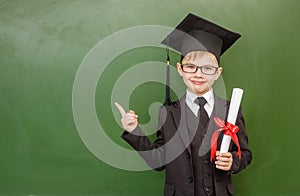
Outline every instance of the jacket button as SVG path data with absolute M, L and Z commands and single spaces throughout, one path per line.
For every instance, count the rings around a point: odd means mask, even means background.
M 207 179 L 210 177 L 210 173 L 207 173 L 205 176 L 206 180 Z
M 206 192 L 210 192 L 210 187 L 206 187 L 205 190 Z
M 209 164 L 210 161 L 207 159 L 203 162 L 206 164 Z
M 193 178 L 192 177 L 188 177 L 188 183 L 193 183 Z

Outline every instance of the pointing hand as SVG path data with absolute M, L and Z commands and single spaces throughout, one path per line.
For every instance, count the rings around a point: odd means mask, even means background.
M 138 117 L 133 110 L 130 110 L 130 111 L 126 113 L 126 112 L 122 106 L 116 102 L 115 101 L 115 105 L 119 111 L 122 117 L 121 122 L 124 130 L 131 132 L 137 127 L 138 123 Z

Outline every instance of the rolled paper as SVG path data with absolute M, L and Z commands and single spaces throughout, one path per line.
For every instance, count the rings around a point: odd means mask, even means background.
M 239 88 L 234 88 L 233 90 L 228 113 L 227 122 L 233 125 L 235 125 L 241 101 L 243 94 L 243 90 Z M 225 135 L 224 133 L 220 149 L 220 153 L 228 152 L 229 146 L 231 141 L 231 137 L 229 135 Z
M 220 131 L 224 133 L 224 135 L 230 136 L 230 137 L 236 145 L 238 149 L 236 156 L 237 155 L 240 159 L 241 157 L 241 152 L 239 143 L 237 135 L 236 135 L 239 130 L 239 127 L 235 125 L 228 122 L 225 123 L 224 120 L 221 119 L 217 117 L 214 117 L 214 119 L 216 126 L 220 129 L 218 129 L 213 133 L 211 141 L 211 160 L 212 162 L 215 158 L 216 151 L 217 147 L 217 142 Z

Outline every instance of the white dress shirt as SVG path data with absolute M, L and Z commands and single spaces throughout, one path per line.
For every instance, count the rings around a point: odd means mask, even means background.
M 214 98 L 213 89 L 210 89 L 210 90 L 201 96 L 205 98 L 207 102 L 204 106 L 204 108 L 206 111 L 209 117 L 211 116 L 213 110 L 214 104 Z M 195 114 L 196 117 L 198 113 L 198 111 L 200 107 L 195 101 L 198 96 L 191 92 L 187 90 L 186 97 L 186 103 L 194 114 Z

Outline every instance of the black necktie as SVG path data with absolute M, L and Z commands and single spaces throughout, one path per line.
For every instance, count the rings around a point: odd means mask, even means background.
M 198 118 L 200 115 L 200 122 L 203 126 L 204 128 L 206 127 L 208 122 L 209 122 L 209 118 L 207 113 L 205 109 L 204 110 L 204 106 L 207 102 L 206 99 L 202 97 L 198 97 L 195 101 L 195 103 L 199 105 L 200 107 L 200 109 L 198 111 Z

